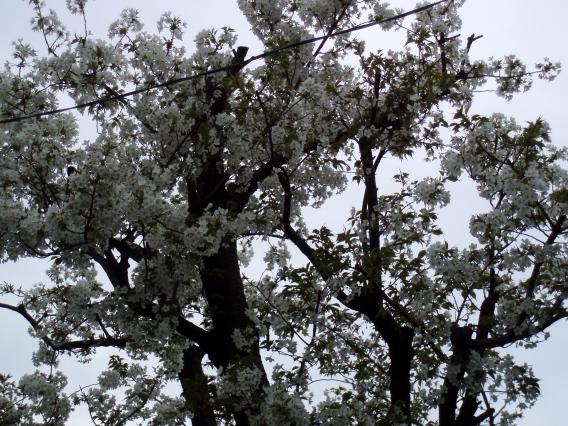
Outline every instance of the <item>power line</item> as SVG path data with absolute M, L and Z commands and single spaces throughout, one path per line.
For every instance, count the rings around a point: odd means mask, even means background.
M 447 2 L 449 0 L 442 0 L 390 17 L 380 20 L 371 21 L 325 35 L 303 40 L 285 45 L 281 47 L 265 51 L 248 59 L 188 76 L 168 80 L 164 82 L 144 87 L 130 91 L 101 98 L 68 107 L 34 113 L 8 119 L 0 120 L 0 124 L 4 124 L 22 121 L 24 120 L 57 114 L 77 109 L 94 106 L 98 104 L 102 104 L 110 101 L 123 99 L 144 92 L 173 85 L 222 72 L 227 72 L 236 69 L 240 69 L 255 61 L 277 54 L 283 51 L 335 37 L 386 23 L 428 10 L 440 4 Z

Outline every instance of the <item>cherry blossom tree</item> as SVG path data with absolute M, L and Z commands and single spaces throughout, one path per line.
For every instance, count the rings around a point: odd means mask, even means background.
M 0 424 L 64 424 L 75 406 L 86 405 L 94 424 L 207 425 L 512 424 L 539 396 L 538 378 L 503 349 L 512 344 L 532 347 L 547 337 L 547 328 L 567 316 L 566 212 L 568 203 L 567 174 L 562 165 L 568 153 L 550 143 L 547 123 L 539 117 L 524 126 L 501 114 L 482 116 L 469 112 L 475 91 L 489 89 L 506 98 L 529 89 L 534 78 L 553 80 L 560 66 L 547 60 L 530 69 L 515 57 L 471 59 L 479 35 L 460 36 L 459 0 L 445 2 L 414 12 L 401 28 L 400 11 L 378 0 L 237 0 L 254 33 L 269 53 L 258 61 L 247 60 L 247 49 L 236 45 L 236 33 L 228 27 L 200 32 L 190 55 L 182 42 L 184 22 L 168 12 L 158 21 L 158 33 L 145 32 L 136 10 L 125 10 L 110 28 L 107 40 L 70 32 L 42 0 L 29 0 L 35 12 L 33 26 L 45 39 L 46 53 L 42 55 L 21 40 L 14 44 L 14 57 L 0 73 L 0 255 L 3 262 L 33 257 L 50 260 L 49 282 L 28 289 L 4 282 L 0 307 L 23 317 L 40 344 L 32 359 L 38 370 L 20 378 L 0 375 Z M 470 232 L 476 241 L 467 247 L 450 247 L 437 220 L 439 209 L 451 202 L 447 185 L 460 179 L 473 181 L 487 210 L 470 218 Z M 115 348 L 96 384 L 74 393 L 57 362 L 64 353 L 87 363 L 101 347 Z M 322 207 L 327 200 L 347 190 L 360 197 L 341 230 L 306 226 L 305 207 Z M 400 190 L 387 193 L 376 176 L 387 160 L 422 156 L 438 168 L 431 176 L 415 182 L 404 170 L 392 178 Z M 405 34 L 407 42 L 397 51 L 370 51 L 350 27 L 368 21 Z M 33 115 L 58 108 L 66 100 L 85 105 L 78 111 L 98 126 L 92 139 L 80 141 L 77 114 Z M 247 275 L 246 265 L 261 258 L 266 270 L 261 276 Z M 67 7 L 80 18 L 85 16 L 85 0 L 67 0 Z M 164 389 L 173 382 L 179 385 L 179 395 Z M 317 43 L 297 43 L 321 35 Z

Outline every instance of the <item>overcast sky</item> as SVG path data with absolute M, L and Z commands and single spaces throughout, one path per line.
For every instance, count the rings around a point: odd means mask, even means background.
M 463 10 L 464 27 L 462 33 L 464 37 L 472 33 L 485 35 L 474 46 L 472 54 L 479 57 L 499 56 L 514 53 L 530 65 L 546 57 L 561 62 L 567 69 L 552 83 L 536 82 L 531 91 L 506 102 L 491 94 L 481 93 L 473 108 L 482 113 L 501 112 L 516 117 L 520 123 L 541 116 L 551 124 L 553 143 L 568 146 L 568 110 L 565 104 L 568 93 L 568 27 L 565 20 L 568 15 L 568 2 L 561 0 L 469 0 Z M 162 12 L 169 10 L 182 17 L 189 25 L 185 40 L 190 51 L 194 34 L 204 28 L 230 26 L 237 30 L 240 44 L 249 46 L 251 54 L 257 54 L 262 46 L 252 38 L 245 21 L 233 0 L 91 0 L 87 7 L 88 26 L 96 37 L 105 37 L 108 26 L 124 8 L 131 7 L 139 9 L 148 30 L 155 31 L 155 23 Z M 568 324 L 564 322 L 552 327 L 550 340 L 535 350 L 514 352 L 519 358 L 533 365 L 536 375 L 541 378 L 541 398 L 520 425 L 565 425 L 568 373 L 564 356 L 568 347 Z M 27 324 L 15 314 L 0 310 L 0 371 L 18 377 L 34 368 L 29 360 L 35 344 L 26 334 Z M 28 25 L 32 14 L 26 0 L 0 0 L 0 61 L 10 58 L 12 40 L 20 38 L 31 42 L 43 52 L 39 35 L 31 32 Z M 466 244 L 469 238 L 467 225 L 472 211 L 462 207 L 483 208 L 479 205 L 472 204 L 470 198 L 474 193 L 461 185 L 453 194 L 455 203 L 441 214 L 444 227 L 451 244 Z M 10 281 L 16 284 L 30 285 L 44 279 L 42 262 L 27 261 L 16 265 L 10 264 L 0 265 L 0 281 Z M 102 354 L 94 359 L 94 366 L 81 366 L 69 361 L 64 364 L 70 371 L 72 385 L 93 383 L 98 367 L 106 364 L 106 356 Z M 388 36 L 374 28 L 366 30 L 359 35 L 374 46 L 384 48 L 398 48 L 393 44 L 396 37 Z M 79 28 L 79 21 L 65 12 L 65 0 L 46 0 L 48 6 L 60 12 L 64 22 L 71 28 Z M 346 203 L 343 199 L 328 204 L 332 212 L 344 212 Z M 406 9 L 414 8 L 414 1 L 398 0 L 390 4 Z M 68 424 L 85 424 L 79 414 Z M 343 221 L 342 215 L 330 216 L 330 223 Z M 413 163 L 411 167 L 419 174 L 421 166 Z

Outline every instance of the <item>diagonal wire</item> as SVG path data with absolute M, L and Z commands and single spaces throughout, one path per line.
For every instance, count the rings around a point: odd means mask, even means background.
M 12 123 L 34 118 L 53 115 L 77 109 L 93 106 L 115 100 L 119 100 L 148 91 L 173 85 L 203 77 L 223 72 L 228 72 L 236 69 L 240 69 L 255 61 L 277 54 L 284 51 L 326 39 L 335 37 L 397 20 L 425 11 L 449 0 L 441 0 L 411 10 L 397 15 L 379 20 L 370 21 L 342 30 L 321 36 L 311 38 L 288 44 L 274 49 L 268 50 L 244 60 L 221 67 L 178 78 L 171 79 L 164 82 L 144 87 L 130 91 L 100 98 L 88 102 L 82 103 L 67 107 L 39 112 L 8 119 L 0 120 L 0 124 Z

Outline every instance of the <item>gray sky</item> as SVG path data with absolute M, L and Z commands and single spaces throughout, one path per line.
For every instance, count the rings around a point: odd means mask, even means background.
M 501 112 L 514 116 L 521 123 L 541 116 L 549 122 L 552 128 L 552 139 L 555 144 L 568 146 L 568 109 L 563 104 L 568 93 L 568 27 L 565 20 L 568 15 L 568 2 L 561 0 L 469 0 L 462 12 L 463 24 L 462 37 L 473 33 L 485 35 L 473 45 L 472 54 L 481 58 L 493 55 L 497 57 L 513 53 L 530 65 L 546 57 L 561 62 L 567 69 L 552 83 L 537 81 L 529 93 L 518 95 L 510 103 L 497 98 L 492 94 L 480 93 L 473 108 L 482 113 Z M 194 34 L 204 28 L 231 26 L 237 30 L 240 44 L 249 46 L 251 54 L 259 53 L 260 45 L 251 36 L 246 23 L 233 0 L 164 0 L 160 2 L 148 0 L 91 0 L 87 7 L 88 26 L 96 37 L 106 37 L 108 25 L 117 18 L 122 8 L 133 7 L 139 9 L 148 30 L 155 31 L 155 23 L 162 12 L 170 10 L 189 23 L 185 40 L 190 51 Z M 568 377 L 564 354 L 568 348 L 568 324 L 564 322 L 552 327 L 550 340 L 533 351 L 513 351 L 518 358 L 533 365 L 536 375 L 541 378 L 541 398 L 520 425 L 565 425 L 565 405 L 568 401 L 568 394 L 565 389 Z M 27 324 L 15 314 L 0 310 L 1 337 L 3 344 L 0 350 L 0 371 L 18 377 L 33 369 L 29 358 L 36 343 L 26 335 Z M 11 51 L 11 42 L 19 37 L 31 42 L 43 53 L 40 35 L 31 32 L 29 25 L 31 11 L 25 0 L 1 0 L 0 13 L 0 60 L 8 59 Z M 475 191 L 463 185 L 453 188 L 453 206 L 444 210 L 441 217 L 450 243 L 463 244 L 469 241 L 468 222 L 473 209 L 481 209 L 482 205 L 470 202 Z M 16 284 L 30 285 L 44 279 L 44 263 L 37 261 L 26 261 L 16 265 L 10 264 L 0 265 L 0 281 L 10 281 Z M 90 366 L 82 366 L 68 360 L 63 363 L 64 370 L 70 375 L 72 385 L 93 383 L 99 368 L 107 364 L 106 354 L 100 353 Z M 396 38 L 385 34 L 376 29 L 369 29 L 359 34 L 375 47 L 397 48 L 392 43 Z M 326 205 L 335 215 L 329 216 L 330 225 L 342 222 L 348 194 Z M 60 12 L 64 22 L 72 29 L 71 22 L 80 23 L 65 12 L 65 0 L 47 0 L 48 6 Z M 414 7 L 414 1 L 393 0 L 392 5 L 406 9 Z M 70 424 L 89 424 L 78 413 Z M 413 162 L 410 167 L 420 175 L 421 165 Z M 393 171 L 400 166 L 393 164 Z M 467 206 L 468 210 L 459 207 Z

